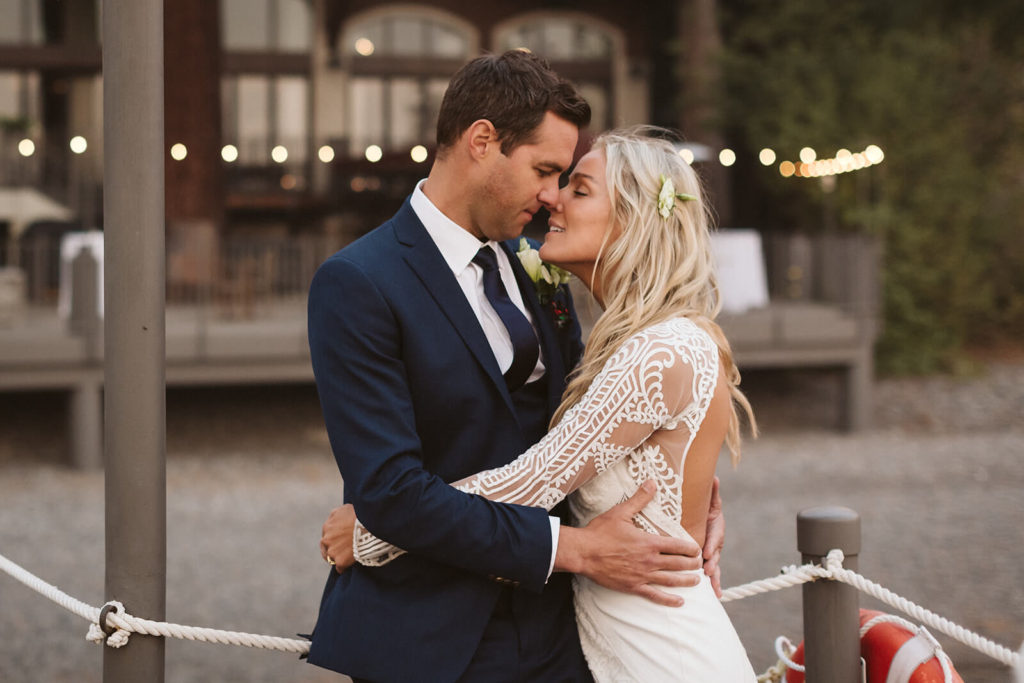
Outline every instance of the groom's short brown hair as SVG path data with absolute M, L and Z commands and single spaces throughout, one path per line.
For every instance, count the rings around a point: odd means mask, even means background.
M 501 141 L 501 152 L 506 155 L 520 145 L 528 142 L 549 111 L 581 129 L 590 123 L 591 108 L 572 84 L 554 72 L 545 60 L 525 50 L 512 50 L 500 55 L 485 55 L 471 60 L 453 76 L 443 98 L 437 123 L 437 142 L 439 154 L 454 145 L 459 137 L 475 120 L 486 119 L 493 124 Z

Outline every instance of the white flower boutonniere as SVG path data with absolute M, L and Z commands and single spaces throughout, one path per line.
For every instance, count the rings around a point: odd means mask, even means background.
M 571 274 L 565 270 L 551 264 L 545 263 L 541 260 L 538 250 L 531 247 L 525 238 L 521 238 L 517 254 L 521 264 L 534 285 L 539 299 L 542 304 L 546 304 L 551 301 L 559 286 L 566 284 L 571 280 Z
M 675 199 L 679 199 L 682 201 L 696 201 L 698 197 L 688 194 L 676 192 L 673 183 L 671 179 L 662 174 L 660 177 L 662 183 L 658 198 L 658 209 L 661 216 L 665 219 L 669 218 L 674 207 Z

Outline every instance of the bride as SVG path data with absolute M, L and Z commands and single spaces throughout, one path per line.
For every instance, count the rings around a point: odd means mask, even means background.
M 603 133 L 576 166 L 553 211 L 540 256 L 580 277 L 604 309 L 587 342 L 585 353 L 567 388 L 548 435 L 510 464 L 452 483 L 458 489 L 497 501 L 549 508 L 568 496 L 575 525 L 581 526 L 630 496 L 650 479 L 658 487 L 654 498 L 633 521 L 649 533 L 693 539 L 703 546 L 717 457 L 724 441 L 735 465 L 741 451 L 737 403 L 747 414 L 755 430 L 749 404 L 738 388 L 739 375 L 724 335 L 714 320 L 719 308 L 708 233 L 708 214 L 695 173 L 668 143 L 633 130 Z M 681 607 L 668 606 L 606 588 L 579 574 L 575 579 L 575 607 L 583 649 L 596 681 L 755 681 L 755 675 L 735 631 L 706 575 L 695 569 L 702 579 L 695 587 L 663 588 L 685 599 Z M 368 565 L 384 564 L 403 553 L 357 524 L 352 544 L 356 561 Z

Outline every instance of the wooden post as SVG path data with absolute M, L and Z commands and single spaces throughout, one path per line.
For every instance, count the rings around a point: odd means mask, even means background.
M 812 683 L 861 683 L 858 593 L 854 587 L 831 580 L 818 580 L 803 585 L 803 610 L 806 680 Z M 797 542 L 803 563 L 821 564 L 831 549 L 841 549 L 845 556 L 843 567 L 856 570 L 860 544 L 860 519 L 858 513 L 848 508 L 830 506 L 810 508 L 802 511 L 797 516 Z

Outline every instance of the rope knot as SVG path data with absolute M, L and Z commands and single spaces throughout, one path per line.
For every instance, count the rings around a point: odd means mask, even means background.
M 105 644 L 110 647 L 119 648 L 127 644 L 130 635 L 129 631 L 120 628 L 115 625 L 108 625 L 109 613 L 126 614 L 124 605 L 117 601 L 108 601 L 100 610 L 96 622 L 91 624 L 87 636 L 87 641 L 99 644 Z
M 845 556 L 842 550 L 838 549 L 831 549 L 828 553 L 823 562 L 824 568 L 831 573 L 833 573 L 843 568 L 843 563 Z

